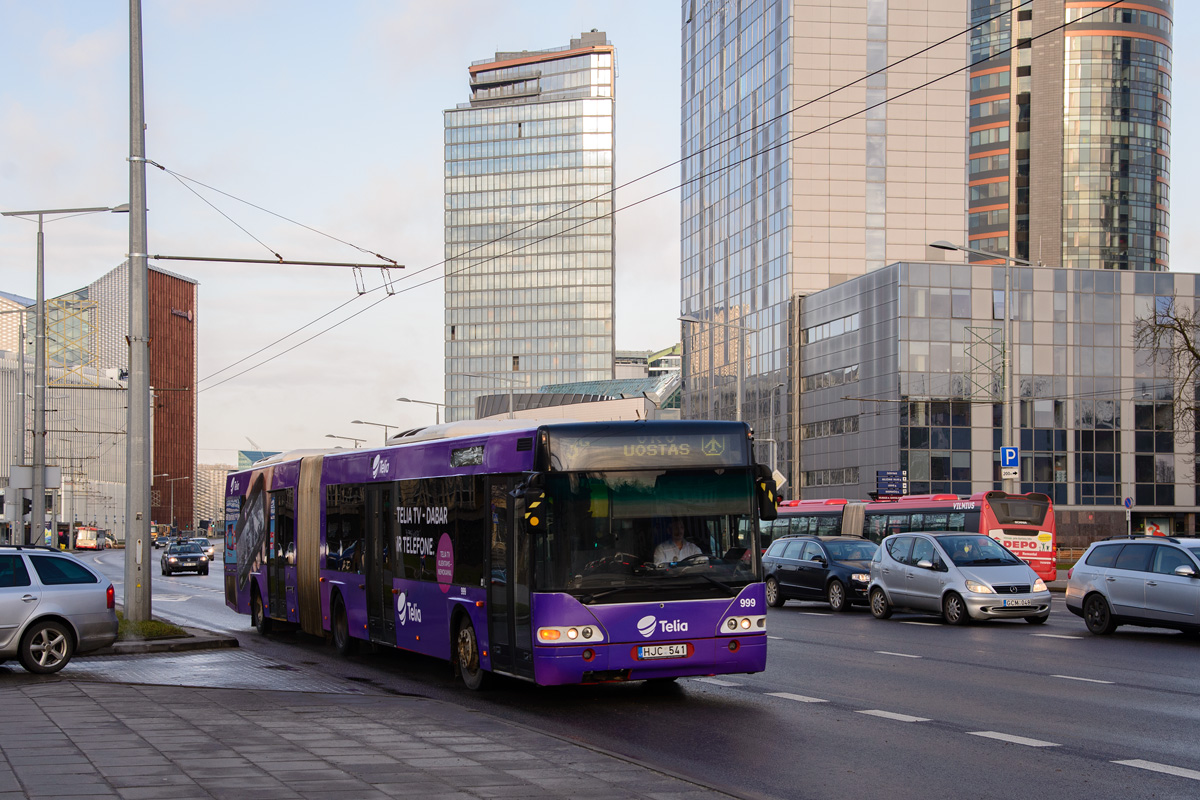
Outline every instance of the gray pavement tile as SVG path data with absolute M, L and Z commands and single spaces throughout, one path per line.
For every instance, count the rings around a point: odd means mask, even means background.
M 255 800 L 295 800 L 302 796 L 291 789 L 284 786 L 256 789 L 252 795 Z M 208 788 L 210 796 L 216 800 L 246 800 L 247 794 L 245 788 L 235 787 L 237 788 Z
M 177 773 L 172 775 L 138 776 L 110 776 L 107 781 L 115 788 L 120 789 L 138 787 L 159 787 L 161 792 L 160 796 L 173 795 L 175 786 L 196 786 L 197 784 L 187 775 Z
M 476 762 L 470 759 L 459 757 L 419 758 L 409 758 L 401 756 L 402 761 L 412 767 L 425 769 L 443 767 L 455 767 L 476 766 Z
M 396 764 L 400 763 L 397 759 L 384 754 L 370 753 L 365 754 L 361 752 L 357 754 L 337 755 L 330 755 L 326 757 L 326 760 L 333 764 L 345 766 L 346 765 L 387 764 Z
M 130 800 L 163 800 L 163 787 L 131 787 L 117 790 L 120 797 Z M 170 800 L 190 800 L 194 798 L 205 799 L 211 797 L 205 790 L 198 786 L 174 787 L 170 790 Z
M 298 771 L 310 771 L 316 769 L 328 769 L 327 765 L 323 762 L 319 760 L 310 758 L 304 759 L 290 759 L 285 761 L 269 760 L 263 763 L 259 768 L 270 773 L 282 773 Z
M 300 792 L 301 796 L 313 800 L 330 800 L 330 798 L 344 798 L 348 800 L 389 800 L 389 796 L 385 793 L 372 788 L 341 791 L 316 790 L 311 792 L 301 788 Z
M 161 765 L 104 766 L 97 768 L 101 775 L 108 777 L 142 775 L 162 775 L 177 772 L 177 768 L 170 763 Z

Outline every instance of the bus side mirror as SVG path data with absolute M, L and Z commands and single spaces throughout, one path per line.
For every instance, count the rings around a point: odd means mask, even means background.
M 778 499 L 776 493 L 776 485 L 771 471 L 765 464 L 757 464 L 755 468 L 755 484 L 760 520 L 767 521 L 772 521 L 778 518 Z

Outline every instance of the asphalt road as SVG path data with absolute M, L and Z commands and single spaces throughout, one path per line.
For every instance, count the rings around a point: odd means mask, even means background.
M 835 615 L 822 605 L 792 602 L 769 613 L 770 654 L 766 673 L 687 680 L 663 690 L 641 684 L 538 688 L 505 679 L 489 692 L 470 693 L 452 678 L 445 662 L 389 650 L 339 660 L 322 640 L 286 632 L 265 639 L 249 629 L 249 620 L 224 608 L 221 578 L 215 569 L 210 576 L 153 577 L 154 614 L 179 622 L 237 634 L 243 647 L 383 690 L 446 700 L 625 755 L 662 769 L 749 796 L 926 798 L 960 795 L 976 798 L 1197 797 L 1200 793 L 1200 682 L 1196 668 L 1200 637 L 1123 626 L 1111 637 L 1093 637 L 1056 597 L 1050 622 L 1039 627 L 1008 620 L 953 629 L 932 618 L 900 615 L 880 622 L 863 609 Z M 110 577 L 121 579 L 121 552 L 95 555 Z

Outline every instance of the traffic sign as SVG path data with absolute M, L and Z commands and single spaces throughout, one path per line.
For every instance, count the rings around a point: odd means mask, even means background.
M 1019 452 L 1017 447 L 1013 446 L 1005 446 L 1000 448 L 1001 456 L 1001 468 L 1015 468 L 1019 466 Z
M 1019 467 L 1001 467 L 1001 480 L 1015 480 L 1019 479 Z
M 1133 502 L 1131 497 L 1126 497 L 1124 500 L 1124 507 L 1127 509 L 1131 509 Z

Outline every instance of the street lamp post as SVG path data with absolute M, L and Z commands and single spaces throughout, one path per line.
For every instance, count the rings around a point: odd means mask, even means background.
M 388 432 L 390 429 L 398 426 L 360 420 L 353 420 L 350 424 L 359 424 L 376 426 L 384 428 L 384 443 L 386 446 L 388 439 Z
M 114 207 L 97 207 L 0 212 L 2 216 L 37 218 L 36 263 L 35 377 L 34 398 L 34 428 L 32 476 L 32 516 L 30 532 L 31 537 L 36 524 L 36 533 L 40 540 L 45 524 L 45 436 L 46 341 L 44 271 L 44 218 L 48 215 L 59 217 L 104 212 L 128 212 L 130 207 L 126 204 Z
M 435 424 L 440 424 L 440 409 L 446 404 L 429 401 L 417 400 L 405 397 L 400 397 L 395 399 L 400 402 L 404 402 L 430 405 L 435 406 Z
M 170 484 L 171 493 L 170 494 L 170 525 L 173 532 L 175 530 L 174 503 L 174 482 L 182 480 L 188 480 L 191 476 L 182 476 L 184 477 L 170 478 L 166 481 Z
M 722 322 L 714 320 L 705 320 L 693 315 L 681 315 L 678 319 L 685 322 L 698 323 L 706 323 L 731 328 L 738 330 L 739 342 L 739 351 L 737 360 L 736 381 L 736 421 L 742 421 L 742 403 L 743 365 L 745 361 L 744 340 L 744 331 L 758 332 L 758 328 L 736 323 Z
M 348 440 L 354 442 L 354 448 L 358 449 L 361 443 L 365 441 L 365 439 L 361 438 L 342 436 L 331 434 L 325 434 L 326 438 L 330 438 Z
M 936 249 L 963 252 L 989 258 L 1005 260 L 1005 283 L 1003 320 L 1002 407 L 1002 444 L 1006 447 L 1012 446 L 1012 385 L 1013 381 L 1012 368 L 1012 359 L 1011 268 L 1013 263 L 1028 266 L 1034 266 L 1030 261 L 988 251 L 953 244 L 947 241 L 939 240 L 929 245 Z M 1015 482 L 1011 479 L 1001 479 L 1004 491 L 1011 494 L 1015 492 Z

